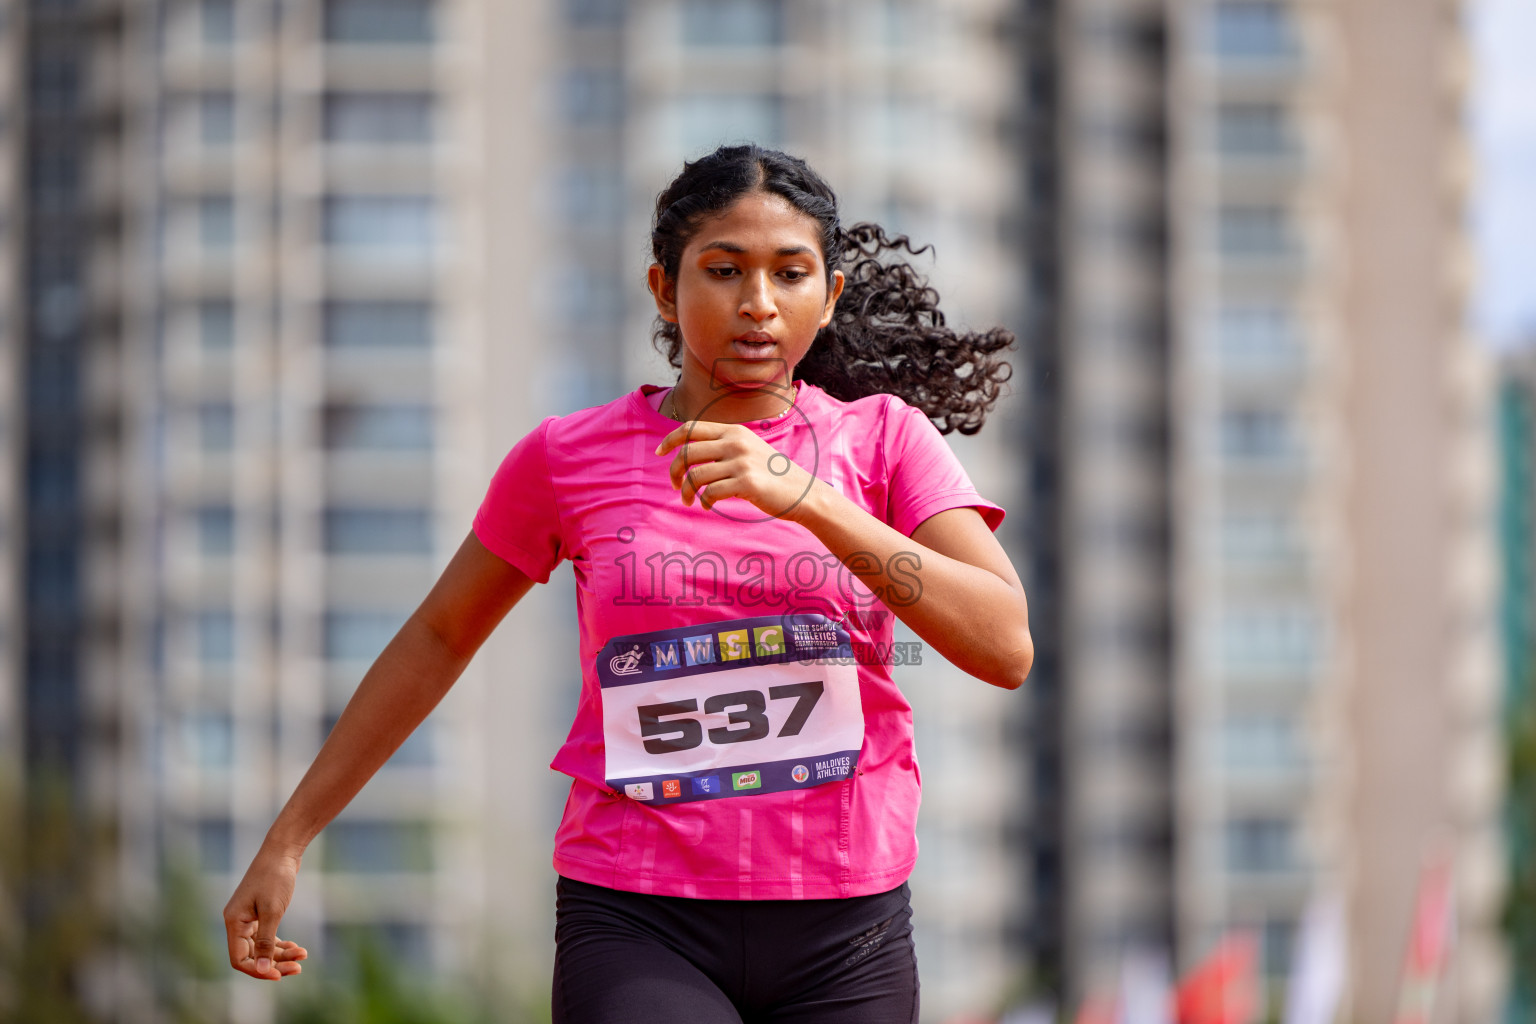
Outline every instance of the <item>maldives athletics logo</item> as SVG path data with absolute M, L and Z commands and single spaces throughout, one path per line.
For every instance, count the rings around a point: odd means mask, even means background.
M 798 784 L 803 784 L 809 779 L 810 773 L 807 767 L 802 764 L 797 764 L 792 769 L 790 774 L 793 781 Z

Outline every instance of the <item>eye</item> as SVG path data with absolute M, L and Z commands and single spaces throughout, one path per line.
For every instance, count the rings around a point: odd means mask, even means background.
M 708 274 L 713 277 L 721 279 L 727 278 L 735 275 L 739 273 L 738 268 L 727 266 L 722 267 L 710 267 L 706 268 Z
M 801 280 L 809 275 L 807 271 L 796 269 L 787 269 L 780 272 L 779 274 L 787 280 L 792 282 Z

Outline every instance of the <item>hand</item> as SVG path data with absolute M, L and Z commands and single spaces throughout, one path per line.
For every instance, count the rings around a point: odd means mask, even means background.
M 783 454 L 775 450 L 751 430 L 739 424 L 691 420 L 678 426 L 662 440 L 655 453 L 660 456 L 678 448 L 669 468 L 672 486 L 680 492 L 684 505 L 692 505 L 696 496 L 705 510 L 724 498 L 738 496 L 768 515 L 793 521 L 795 512 L 813 484 L 814 477 Z
M 277 939 L 276 929 L 291 900 L 300 862 L 299 856 L 269 852 L 265 846 L 257 855 L 224 910 L 230 962 L 233 968 L 256 978 L 276 980 L 303 972 L 299 962 L 308 958 L 307 950 L 293 942 Z

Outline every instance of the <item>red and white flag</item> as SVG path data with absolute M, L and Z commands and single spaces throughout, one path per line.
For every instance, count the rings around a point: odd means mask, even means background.
M 1343 990 L 1346 970 L 1346 937 L 1343 900 L 1335 893 L 1313 897 L 1306 911 L 1296 940 L 1286 998 L 1284 1024 L 1333 1024 Z
M 1395 1024 L 1429 1024 L 1440 982 L 1453 950 L 1455 935 L 1454 879 L 1450 861 L 1442 860 L 1425 868 L 1422 874 L 1403 973 Z
M 1235 933 L 1224 937 L 1208 957 L 1192 970 L 1179 985 L 1176 996 L 1176 1018 L 1179 1024 L 1251 1024 L 1259 1018 L 1261 1010 L 1261 995 L 1258 977 L 1258 944 L 1256 936 L 1250 933 Z

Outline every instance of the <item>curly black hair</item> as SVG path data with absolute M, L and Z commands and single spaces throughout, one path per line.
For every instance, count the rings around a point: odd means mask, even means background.
M 829 287 L 835 270 L 843 269 L 846 281 L 831 322 L 821 330 L 794 375 L 846 402 L 877 393 L 893 393 L 928 415 L 942 433 L 976 434 L 1012 372 L 1001 354 L 1016 342 L 1013 333 L 999 326 L 982 332 L 961 332 L 947 325 L 935 290 L 901 254 L 920 255 L 932 246 L 914 247 L 906 235 L 889 236 L 879 225 L 863 222 L 845 229 L 839 223 L 836 196 L 826 182 L 800 158 L 754 145 L 724 146 L 695 161 L 687 162 L 678 177 L 657 196 L 652 231 L 652 257 L 670 279 L 677 277 L 682 253 L 701 221 L 754 191 L 777 195 L 818 221 Z M 677 324 L 658 318 L 652 332 L 653 342 L 673 367 L 681 368 L 682 338 Z

